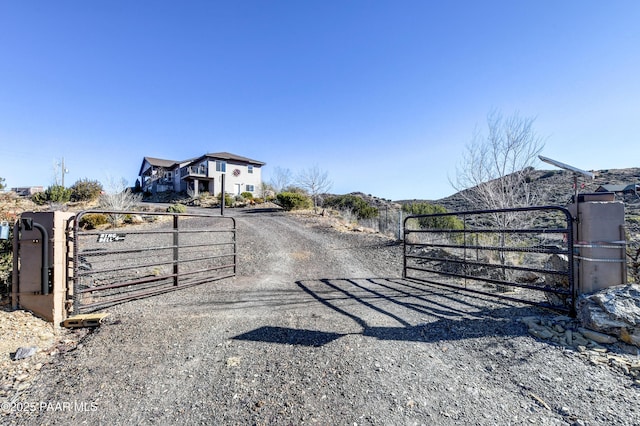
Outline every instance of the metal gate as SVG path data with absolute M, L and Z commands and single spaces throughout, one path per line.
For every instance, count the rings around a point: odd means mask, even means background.
M 574 283 L 573 238 L 573 220 L 569 211 L 563 207 L 545 206 L 541 207 L 489 210 L 409 216 L 404 220 L 404 254 L 403 277 L 419 281 L 453 288 L 484 295 L 545 307 L 575 315 L 576 287 Z
M 13 260 L 12 256 L 13 250 L 13 234 L 12 230 L 13 226 L 9 225 L 9 221 L 2 220 L 0 223 L 0 297 L 3 297 L 8 294 L 11 284 L 12 269 L 9 268 Z M 2 219 L 4 215 L 0 212 L 0 219 Z
M 196 214 L 92 210 L 78 213 L 71 222 L 70 243 L 72 250 L 68 288 L 72 293 L 74 314 L 87 312 L 118 303 L 235 276 L 236 272 L 236 221 L 230 217 Z M 89 230 L 82 229 L 87 222 L 99 223 L 106 220 L 108 224 Z

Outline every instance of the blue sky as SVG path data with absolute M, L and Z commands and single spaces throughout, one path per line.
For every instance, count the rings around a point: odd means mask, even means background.
M 227 151 L 266 162 L 264 180 L 276 166 L 296 172 L 316 166 L 328 172 L 334 194 L 359 191 L 390 199 L 437 199 L 455 193 L 449 182 L 474 131 L 485 129 L 487 114 L 493 110 L 535 118 L 534 128 L 547 142 L 542 154 L 587 170 L 640 167 L 640 1 L 358 1 L 267 1 L 0 1 L 0 174 L 8 187 L 53 184 L 55 166 L 63 157 L 67 167 L 66 186 L 84 178 L 104 182 L 123 179 L 134 185 L 143 156 L 182 160 L 210 152 Z

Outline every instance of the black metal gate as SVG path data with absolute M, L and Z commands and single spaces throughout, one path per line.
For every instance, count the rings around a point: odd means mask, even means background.
M 234 218 L 210 215 L 178 213 L 102 211 L 93 210 L 78 213 L 72 220 L 70 237 L 72 248 L 68 289 L 72 293 L 74 314 L 92 311 L 113 304 L 235 276 L 236 272 L 236 223 Z M 92 223 L 97 229 L 83 230 L 87 223 Z M 106 220 L 106 225 L 96 225 Z
M 545 206 L 539 207 L 475 211 L 410 216 L 404 219 L 404 259 L 403 274 L 405 278 L 504 299 L 545 307 L 575 315 L 575 303 L 577 291 L 574 281 L 573 238 L 573 220 L 569 211 L 563 207 Z

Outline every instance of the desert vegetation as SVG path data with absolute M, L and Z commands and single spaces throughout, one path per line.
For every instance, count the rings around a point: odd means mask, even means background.
M 289 192 L 285 191 L 277 194 L 276 198 L 277 202 L 283 209 L 288 211 L 295 210 L 299 210 L 308 209 L 312 207 L 312 203 L 311 198 L 307 195 L 303 193 L 297 192 Z
M 30 198 L 33 202 L 39 205 L 49 205 L 64 204 L 70 202 L 91 202 L 99 199 L 103 192 L 102 184 L 97 181 L 85 178 L 77 181 L 71 187 L 67 188 L 61 185 L 55 184 L 50 186 L 43 192 L 36 193 Z
M 350 212 L 359 220 L 375 218 L 379 216 L 379 209 L 368 204 L 363 198 L 353 194 L 346 194 L 348 195 L 330 196 L 324 200 L 324 206 L 334 208 L 338 210 Z
M 12 240 L 16 222 L 23 211 L 64 210 L 78 211 L 97 207 L 104 209 L 121 211 L 135 208 L 141 199 L 140 194 L 133 193 L 124 180 L 112 182 L 106 191 L 100 182 L 84 178 L 77 181 L 70 187 L 65 187 L 59 184 L 54 184 L 30 197 L 23 197 L 11 191 L 0 193 L 0 222 L 6 222 L 10 230 L 8 239 L 0 241 L 0 293 L 5 296 L 8 292 L 11 284 L 11 272 L 13 268 L 13 247 Z M 85 228 L 98 228 L 102 226 L 121 226 L 127 219 L 126 215 L 119 215 L 89 214 L 84 216 L 80 225 Z M 4 179 L 1 179 L 2 186 L 4 190 Z

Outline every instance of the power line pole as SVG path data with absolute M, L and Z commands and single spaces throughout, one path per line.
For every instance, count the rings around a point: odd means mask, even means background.
M 62 157 L 61 164 L 61 185 L 64 189 L 65 186 L 64 181 L 64 175 L 67 173 L 69 173 L 69 170 L 65 168 L 64 157 Z

